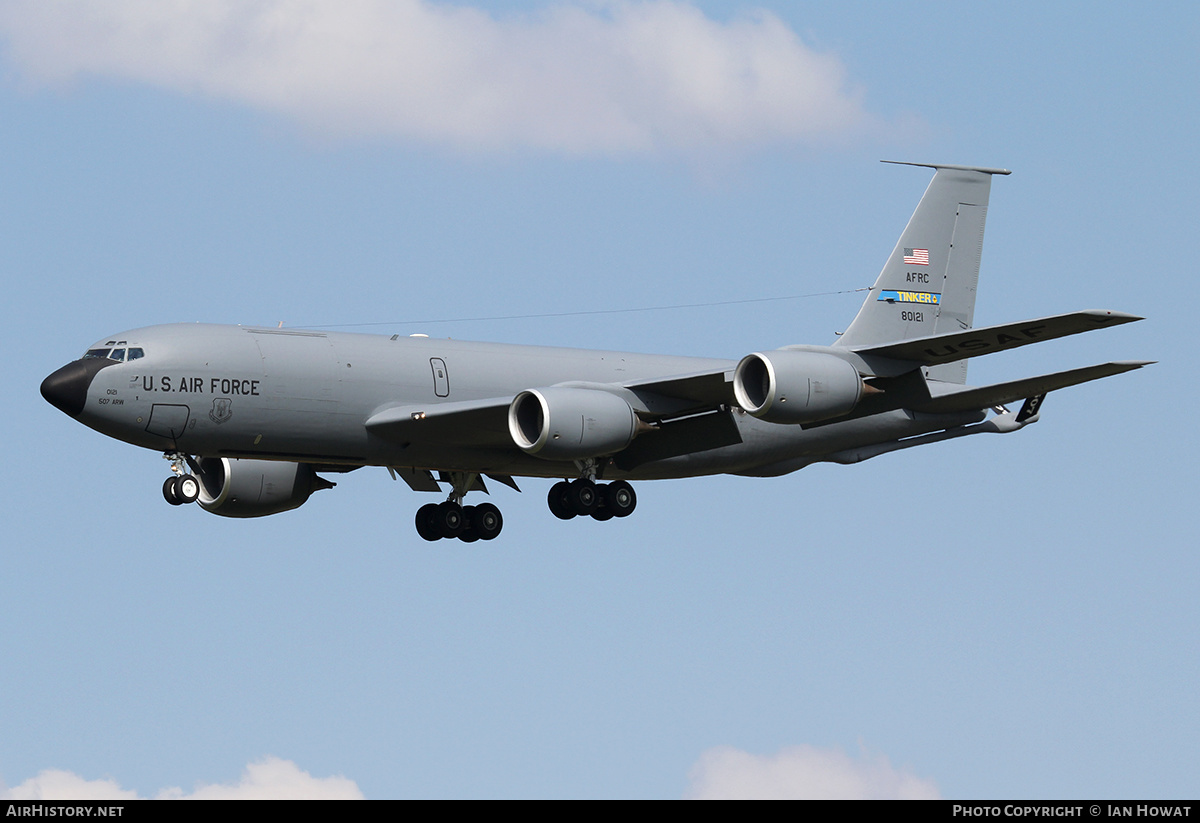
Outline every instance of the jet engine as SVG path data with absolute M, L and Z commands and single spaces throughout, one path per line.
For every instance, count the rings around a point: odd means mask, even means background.
M 306 502 L 312 492 L 331 487 L 335 484 L 317 476 L 309 464 L 245 459 L 217 458 L 200 458 L 200 471 L 197 475 L 200 482 L 199 504 L 204 510 L 221 516 L 243 518 L 264 516 L 294 509 Z
M 638 419 L 630 404 L 620 397 L 603 390 L 567 387 L 551 387 L 522 391 L 510 405 L 508 418 L 510 433 L 516 445 L 529 454 L 552 460 L 570 460 L 602 456 L 620 451 L 631 443 L 638 430 Z
M 734 394 L 740 406 L 752 415 L 773 423 L 798 424 L 820 421 L 848 413 L 857 405 L 864 391 L 863 381 L 853 365 L 835 356 L 816 352 L 780 350 L 767 353 L 753 353 L 743 358 L 736 368 L 733 382 Z

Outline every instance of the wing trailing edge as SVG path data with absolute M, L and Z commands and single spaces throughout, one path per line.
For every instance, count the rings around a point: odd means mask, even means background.
M 1043 375 L 982 387 L 956 390 L 910 406 L 912 410 L 924 413 L 949 414 L 993 407 L 1028 399 L 1059 389 L 1134 370 L 1150 364 L 1156 361 L 1116 361 Z

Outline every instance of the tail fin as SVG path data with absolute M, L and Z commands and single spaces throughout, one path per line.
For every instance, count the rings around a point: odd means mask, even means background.
M 841 346 L 872 346 L 972 328 L 984 229 L 992 174 L 1009 175 L 1009 170 L 935 164 L 901 163 L 936 169 L 933 178 L 854 321 L 834 345 Z M 966 382 L 966 360 L 929 367 L 927 373 L 930 378 L 961 384 Z

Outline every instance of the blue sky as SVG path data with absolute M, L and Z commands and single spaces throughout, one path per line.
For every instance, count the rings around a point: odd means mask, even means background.
M 1185 301 L 1194 277 L 1199 14 L 1188 4 L 1077 4 L 501 3 L 177 4 L 150 12 L 131 3 L 8 3 L 0 6 L 0 225 L 10 351 L 2 369 L 9 397 L 0 501 L 6 531 L 0 645 L 0 793 L 279 794 L 285 785 L 371 797 L 669 797 L 741 794 L 986 797 L 1194 797 L 1200 737 L 1195 472 L 1192 410 L 1200 399 L 1183 357 L 1195 349 Z M 241 523 L 162 503 L 163 459 L 80 427 L 37 396 L 41 379 L 105 334 L 165 321 L 273 324 L 729 357 L 792 343 L 827 343 L 848 323 L 929 180 L 928 170 L 880 165 L 879 158 L 1001 166 L 1015 172 L 993 182 L 976 323 L 988 324 L 1096 307 L 1137 313 L 1147 321 L 972 362 L 970 380 L 979 384 L 1116 359 L 1161 360 L 1149 369 L 1051 394 L 1038 424 L 1010 437 L 976 437 L 770 480 L 723 477 L 639 484 L 636 515 L 606 524 L 556 521 L 545 508 L 545 481 L 494 491 L 506 528 L 493 544 L 424 544 L 412 530 L 412 512 L 429 499 L 369 468 L 343 477 L 296 512 Z M 568 315 L 695 303 L 726 303 L 702 308 Z

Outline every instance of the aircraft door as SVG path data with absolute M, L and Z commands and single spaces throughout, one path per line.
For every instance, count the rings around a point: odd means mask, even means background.
M 155 435 L 175 440 L 183 435 L 190 415 L 190 409 L 188 405 L 165 404 L 153 404 L 149 420 L 146 426 L 146 431 Z
M 450 391 L 449 387 L 448 372 L 445 362 L 442 358 L 431 358 L 430 362 L 432 370 L 434 383 L 434 392 L 437 397 L 448 397 Z

